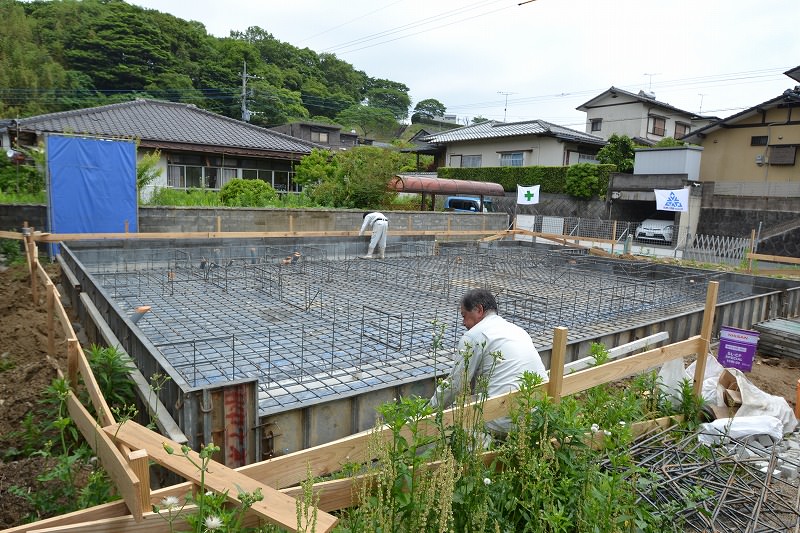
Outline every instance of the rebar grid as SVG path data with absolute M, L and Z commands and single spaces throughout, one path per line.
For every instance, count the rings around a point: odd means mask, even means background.
M 728 439 L 725 445 L 708 446 L 698 442 L 698 432 L 670 428 L 640 439 L 628 450 L 634 465 L 615 466 L 610 459 L 600 465 L 607 470 L 636 471 L 639 479 L 636 488 L 639 503 L 647 505 L 652 512 L 672 516 L 673 531 L 699 531 L 786 532 L 800 526 L 800 514 L 795 503 L 800 495 L 797 476 L 791 482 L 775 475 L 776 464 L 790 462 L 795 469 L 799 466 L 785 457 L 778 456 L 781 446 L 777 443 L 767 449 L 752 439 Z
M 260 389 L 259 404 L 262 415 L 366 390 L 428 378 L 449 371 L 457 341 L 463 331 L 457 303 L 466 290 L 482 286 L 497 294 L 500 314 L 529 331 L 537 346 L 549 347 L 553 327 L 568 326 L 572 337 L 596 336 L 597 328 L 616 328 L 621 321 L 644 322 L 703 306 L 706 281 L 703 275 L 551 252 L 528 247 L 481 248 L 474 245 L 434 247 L 429 243 L 399 246 L 395 253 L 407 253 L 384 260 L 360 260 L 331 246 L 222 246 L 153 250 L 79 250 L 76 255 L 126 313 L 144 304 L 153 308 L 136 324 L 189 387 L 202 387 L 221 381 L 257 377 Z M 433 338 L 443 326 L 440 349 L 433 350 Z

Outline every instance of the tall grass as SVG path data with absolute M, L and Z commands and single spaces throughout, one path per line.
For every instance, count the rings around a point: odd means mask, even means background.
M 19 193 L 11 192 L 6 192 L 0 191 L 0 204 L 46 204 L 46 195 L 44 191 L 42 191 L 35 193 L 27 193 L 23 192 Z
M 188 189 L 184 190 L 167 188 L 158 188 L 144 205 L 163 206 L 192 206 L 221 207 L 223 205 L 219 198 L 219 193 L 215 191 L 199 189 Z

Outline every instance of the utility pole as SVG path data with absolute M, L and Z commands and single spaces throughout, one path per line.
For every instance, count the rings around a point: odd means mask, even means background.
M 508 96 L 516 93 L 511 92 L 508 92 L 498 91 L 498 94 L 504 95 L 505 96 L 504 115 L 504 121 L 502 122 L 506 122 L 507 112 L 507 108 Z
M 247 87 L 246 87 L 248 79 L 259 79 L 259 77 L 250 75 L 247 74 L 246 61 L 243 62 L 242 81 L 241 105 L 242 121 L 249 122 L 250 117 L 251 113 L 247 108 Z

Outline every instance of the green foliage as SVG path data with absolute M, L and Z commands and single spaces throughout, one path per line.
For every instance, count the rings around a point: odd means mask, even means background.
M 336 117 L 337 122 L 347 129 L 354 128 L 358 128 L 365 137 L 368 137 L 372 134 L 383 132 L 396 127 L 397 123 L 392 111 L 384 108 L 367 106 L 357 104 L 349 107 L 340 112 Z
M 161 151 L 157 149 L 155 151 L 147 153 L 137 160 L 136 171 L 136 183 L 140 201 L 141 201 L 141 191 L 161 175 L 161 171 L 158 167 L 161 155 Z M 138 142 L 137 147 L 138 150 Z
M 334 117 L 342 110 L 365 100 L 370 89 L 370 103 L 404 119 L 409 105 L 408 88 L 402 83 L 373 78 L 330 53 L 319 53 L 279 41 L 266 31 L 254 26 L 222 38 L 209 35 L 202 24 L 124 2 L 97 0 L 85 0 L 80 2 L 0 2 L 0 17 L 5 23 L 0 28 L 0 117 L 26 116 L 125 101 L 137 96 L 192 103 L 202 108 L 234 118 L 240 118 L 240 77 L 243 61 L 247 61 L 248 72 L 255 76 L 248 85 L 252 92 L 248 100 L 254 123 L 272 125 L 289 119 L 316 116 Z
M 601 180 L 601 173 L 598 165 L 589 163 L 581 163 L 568 166 L 566 182 L 564 186 L 564 192 L 578 198 L 585 199 L 589 199 L 598 196 L 604 196 L 609 182 Z
M 371 208 L 389 204 L 397 194 L 387 190 L 387 185 L 394 175 L 402 169 L 405 158 L 401 154 L 375 147 L 362 146 L 343 152 L 335 153 L 332 157 L 328 157 L 322 152 L 314 152 L 302 159 L 297 171 L 304 183 L 308 183 L 307 192 L 313 202 L 326 207 Z
M 415 119 L 423 118 L 427 118 L 431 119 L 435 117 L 442 117 L 446 111 L 446 107 L 439 101 L 435 99 L 426 99 L 420 101 L 415 105 L 412 117 L 412 122 L 415 122 Z
M 135 399 L 135 389 L 130 374 L 134 367 L 133 362 L 126 353 L 114 347 L 103 347 L 93 344 L 86 352 L 88 361 L 103 396 L 111 407 L 120 407 L 132 404 Z
M 26 259 L 23 250 L 23 241 L 14 239 L 0 239 L 0 255 L 5 256 L 5 263 L 9 265 L 20 264 L 25 263 Z
M 261 180 L 232 179 L 222 187 L 219 194 L 219 199 L 223 205 L 233 207 L 263 207 L 268 206 L 277 199 L 277 193 L 272 186 Z
M 492 182 L 501 184 L 506 192 L 516 192 L 517 185 L 529 186 L 539 184 L 543 193 L 566 193 L 567 174 L 570 167 L 530 166 L 532 167 L 499 167 L 459 168 L 445 167 L 438 169 L 440 178 Z M 598 188 L 605 191 L 610 174 L 613 170 L 613 166 L 607 165 L 593 165 L 597 174 Z
M 10 196 L 33 198 L 43 197 L 45 179 L 44 172 L 45 165 L 44 152 L 41 146 L 34 148 L 17 148 L 16 151 L 24 154 L 27 162 L 15 163 L 9 159 L 4 150 L 0 151 L 0 191 Z
M 145 203 L 145 205 L 164 206 L 197 206 L 218 207 L 224 205 L 219 197 L 219 192 L 211 190 L 199 189 L 189 189 L 183 190 L 164 187 L 156 189 L 151 197 Z
M 683 141 L 674 139 L 673 137 L 664 137 L 655 144 L 654 147 L 679 147 L 687 145 L 687 143 Z
M 635 154 L 634 150 L 637 146 L 629 136 L 613 134 L 608 140 L 608 143 L 597 153 L 597 159 L 600 163 L 614 165 L 616 166 L 616 172 L 625 173 L 632 173 L 634 164 L 634 160 Z

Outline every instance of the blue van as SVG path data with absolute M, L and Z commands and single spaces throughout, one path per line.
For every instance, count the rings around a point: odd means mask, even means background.
M 444 209 L 449 211 L 480 212 L 481 201 L 480 197 L 462 196 L 450 196 L 445 199 Z M 492 202 L 490 198 L 484 198 L 483 203 L 483 212 L 490 212 Z

